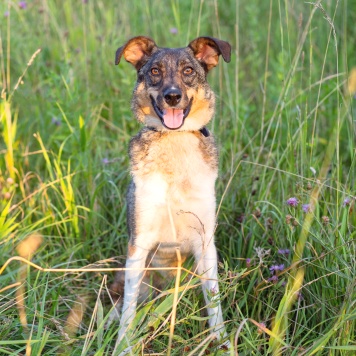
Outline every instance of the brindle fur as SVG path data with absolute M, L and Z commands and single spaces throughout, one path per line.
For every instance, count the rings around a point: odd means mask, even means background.
M 120 293 L 124 292 L 124 300 L 117 346 L 124 337 L 135 314 L 137 302 L 143 301 L 149 292 L 148 286 L 152 281 L 156 289 L 164 288 L 165 280 L 172 280 L 172 273 L 152 273 L 140 271 L 143 267 L 177 267 L 177 247 L 183 260 L 192 253 L 195 258 L 197 272 L 203 276 L 202 282 L 205 300 L 208 305 L 209 322 L 212 332 L 216 332 L 218 338 L 226 336 L 219 302 L 217 278 L 217 258 L 213 238 L 215 226 L 215 197 L 214 184 L 217 176 L 218 158 L 217 150 L 213 136 L 204 128 L 214 114 L 215 96 L 206 79 L 208 71 L 217 65 L 220 54 L 226 62 L 230 61 L 230 45 L 226 42 L 209 37 L 199 37 L 184 48 L 160 48 L 149 37 L 139 36 L 130 40 L 116 52 L 116 65 L 122 56 L 137 69 L 137 81 L 133 94 L 131 108 L 137 119 L 146 126 L 131 140 L 129 148 L 131 180 L 127 194 L 129 242 L 125 276 L 118 274 L 113 288 Z M 180 126 L 173 129 L 168 126 L 163 114 L 168 110 L 176 110 L 185 114 Z M 215 301 L 216 307 L 209 306 L 211 299 Z M 211 298 L 211 291 L 216 293 L 216 297 Z

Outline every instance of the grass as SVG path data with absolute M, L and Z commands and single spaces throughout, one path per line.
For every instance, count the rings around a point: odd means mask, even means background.
M 216 115 L 210 126 L 218 140 L 220 151 L 220 175 L 216 185 L 219 209 L 216 241 L 219 251 L 223 310 L 232 344 L 231 355 L 351 355 L 355 353 L 356 287 L 356 232 L 355 193 L 356 179 L 355 72 L 350 71 L 355 65 L 356 17 L 352 0 L 306 2 L 289 0 L 191 1 L 107 1 L 32 1 L 23 9 L 17 1 L 3 1 L 0 5 L 0 62 L 1 84 L 0 124 L 0 269 L 11 257 L 20 256 L 22 260 L 12 260 L 0 274 L 0 355 L 112 355 L 118 325 L 103 329 L 110 307 L 106 290 L 114 275 L 108 269 L 116 267 L 115 261 L 125 254 L 127 240 L 125 194 L 128 181 L 128 141 L 141 127 L 132 117 L 129 102 L 136 72 L 126 63 L 114 66 L 115 50 L 131 37 L 139 34 L 150 35 L 160 46 L 181 47 L 199 35 L 211 35 L 229 41 L 234 48 L 231 64 L 222 63 L 209 74 L 209 80 L 217 95 Z M 224 354 L 210 341 L 198 278 L 187 284 L 187 272 L 182 271 L 179 294 L 175 294 L 174 287 L 140 308 L 131 340 L 137 343 L 134 355 L 154 350 L 156 354 L 186 355 Z M 179 301 L 174 320 L 174 331 L 170 333 L 172 305 L 175 296 Z M 293 196 L 299 201 L 295 208 L 285 202 Z M 70 267 L 76 272 L 57 272 Z M 32 261 L 36 266 L 29 266 L 23 259 Z M 272 275 L 271 266 L 280 266 Z

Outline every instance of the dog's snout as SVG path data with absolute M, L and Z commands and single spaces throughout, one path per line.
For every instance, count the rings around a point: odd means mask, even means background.
M 181 101 L 182 95 L 181 91 L 178 89 L 174 88 L 170 88 L 166 90 L 165 90 L 163 94 L 164 99 L 167 104 L 171 106 L 175 106 L 176 105 Z

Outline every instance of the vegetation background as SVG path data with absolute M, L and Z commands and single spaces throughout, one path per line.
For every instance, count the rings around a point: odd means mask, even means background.
M 232 346 L 230 352 L 218 348 L 210 340 L 198 280 L 181 281 L 182 285 L 195 287 L 182 289 L 176 318 L 170 319 L 174 288 L 144 306 L 136 319 L 136 328 L 130 338 L 134 354 L 185 355 L 223 354 L 240 355 L 354 355 L 356 351 L 355 324 L 356 315 L 355 202 L 356 171 L 355 167 L 356 127 L 355 121 L 356 65 L 356 2 L 352 0 L 329 0 L 309 2 L 299 0 L 103 1 L 46 0 L 16 1 L 5 0 L 0 3 L 0 69 L 1 76 L 0 137 L 0 269 L 0 332 L 0 355 L 112 355 L 118 325 L 105 329 L 104 324 L 111 306 L 106 288 L 113 279 L 112 273 L 97 268 L 114 268 L 125 252 L 127 242 L 125 192 L 129 177 L 127 148 L 129 140 L 140 128 L 130 112 L 130 98 L 136 73 L 129 64 L 114 65 L 115 50 L 133 35 L 149 35 L 162 47 L 182 47 L 201 34 L 228 40 L 233 48 L 231 64 L 222 63 L 209 74 L 209 80 L 217 95 L 216 115 L 210 126 L 218 140 L 220 149 L 220 175 L 217 183 L 218 221 L 216 240 L 219 251 L 223 310 Z M 43 271 L 22 261 L 6 260 L 18 255 L 44 268 L 74 268 L 75 272 Z M 85 266 L 96 270 L 92 273 L 77 270 Z M 168 328 L 175 321 L 174 333 Z

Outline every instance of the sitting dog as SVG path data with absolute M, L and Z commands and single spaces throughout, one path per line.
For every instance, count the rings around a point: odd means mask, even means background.
M 227 42 L 211 37 L 198 37 L 185 48 L 159 48 L 151 38 L 139 36 L 131 39 L 117 50 L 115 63 L 119 64 L 122 56 L 137 69 L 137 80 L 132 99 L 132 110 L 138 121 L 144 124 L 144 128 L 131 140 L 129 147 L 131 180 L 127 195 L 127 217 L 129 233 L 128 250 L 125 275 L 119 273 L 116 278 L 116 290 L 122 290 L 124 295 L 117 346 L 122 340 L 135 315 L 137 303 L 143 300 L 148 291 L 147 285 L 151 279 L 159 286 L 145 268 L 177 267 L 179 257 L 182 263 L 188 255 L 194 255 L 197 273 L 201 276 L 202 287 L 208 313 L 210 330 L 220 339 L 226 337 L 219 296 L 217 265 L 217 254 L 214 242 L 216 203 L 214 184 L 218 174 L 218 155 L 214 139 L 206 127 L 214 114 L 215 96 L 207 81 L 207 73 L 217 65 L 220 54 L 226 62 L 230 62 L 231 46 Z

